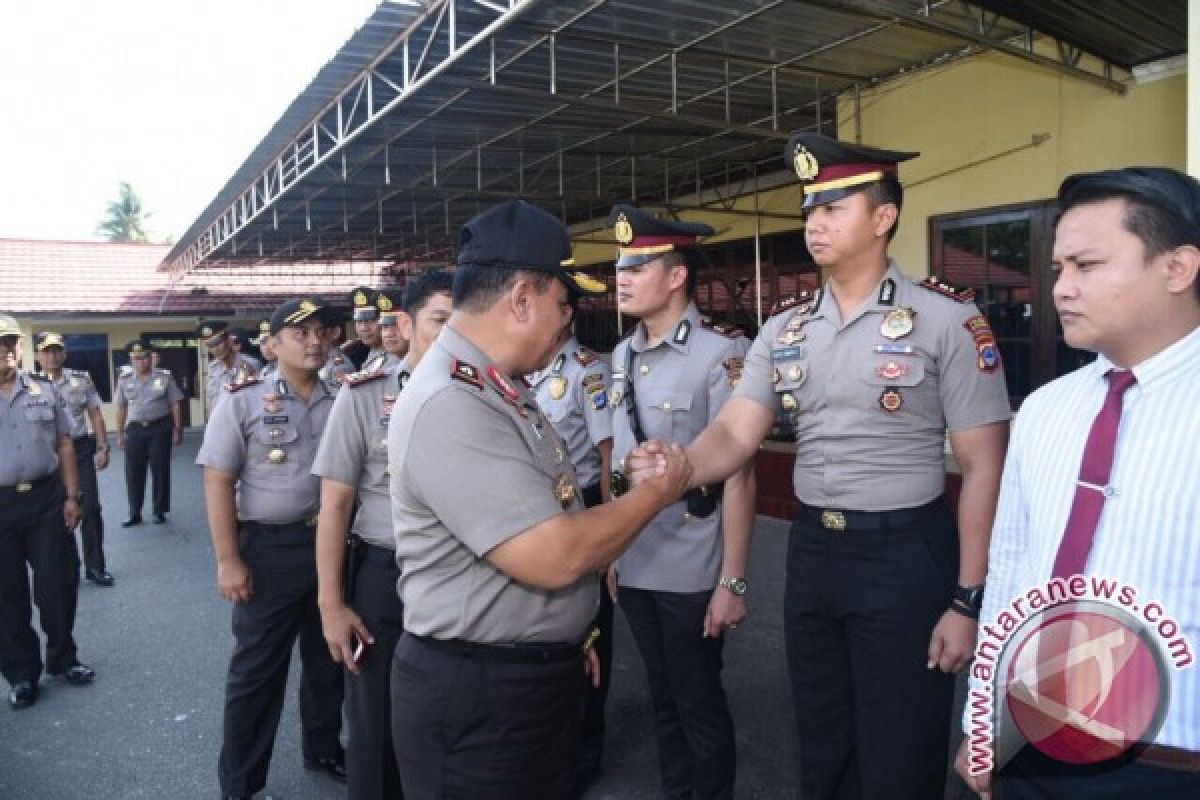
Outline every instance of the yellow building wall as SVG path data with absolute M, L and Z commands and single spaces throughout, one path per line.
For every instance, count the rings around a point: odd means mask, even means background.
M 928 218 L 934 215 L 1053 198 L 1062 179 L 1073 173 L 1138 165 L 1186 168 L 1186 76 L 1181 75 L 1141 85 L 1130 83 L 1125 95 L 1001 54 L 984 54 L 896 81 L 861 94 L 862 143 L 892 149 L 921 151 L 922 156 L 901 166 L 901 178 L 906 188 L 902 224 L 890 251 L 911 275 L 927 275 L 929 262 Z M 855 132 L 853 100 L 845 97 L 839 105 L 839 137 L 852 141 Z M 1049 137 L 1039 145 L 1033 140 L 1044 135 Z

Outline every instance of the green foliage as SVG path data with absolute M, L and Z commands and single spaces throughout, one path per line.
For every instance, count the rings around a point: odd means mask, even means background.
M 119 185 L 119 195 L 117 199 L 108 203 L 104 217 L 97 229 L 97 234 L 104 236 L 111 242 L 148 242 L 147 222 L 152 213 L 144 210 L 140 197 L 129 182 L 123 180 Z

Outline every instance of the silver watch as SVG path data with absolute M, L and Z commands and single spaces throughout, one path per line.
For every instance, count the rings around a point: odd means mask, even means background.
M 746 594 L 748 590 L 748 583 L 745 579 L 740 577 L 722 576 L 719 580 L 718 587 L 727 589 L 737 596 L 742 596 Z

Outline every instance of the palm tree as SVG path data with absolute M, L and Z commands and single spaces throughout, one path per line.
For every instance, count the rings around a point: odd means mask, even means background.
M 123 180 L 119 185 L 119 196 L 117 200 L 108 203 L 104 218 L 97 229 L 97 234 L 107 237 L 110 242 L 144 242 L 148 240 L 146 223 L 152 212 L 145 212 L 141 200 L 129 182 Z

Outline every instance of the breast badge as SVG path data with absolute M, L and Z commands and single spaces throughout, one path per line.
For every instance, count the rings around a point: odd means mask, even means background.
M 888 312 L 884 317 L 881 327 L 881 333 L 884 337 L 894 341 L 910 334 L 914 326 L 914 318 L 916 313 L 912 308 L 902 307 Z
M 902 395 L 896 387 L 888 387 L 882 393 L 879 399 L 879 404 L 882 409 L 890 413 L 896 412 L 902 407 L 903 401 Z
M 568 385 L 566 378 L 559 375 L 554 375 L 550 381 L 549 392 L 552 399 L 557 400 L 562 399 L 565 395 Z

